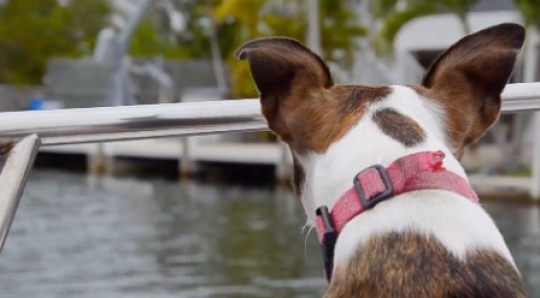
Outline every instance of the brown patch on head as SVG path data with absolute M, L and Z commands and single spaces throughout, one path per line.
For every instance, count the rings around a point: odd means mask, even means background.
M 432 65 L 423 80 L 422 85 L 414 87 L 420 94 L 439 103 L 446 111 L 446 122 L 449 141 L 454 150 L 456 156 L 460 158 L 466 145 L 476 142 L 491 126 L 498 119 L 501 106 L 501 94 L 512 73 L 517 56 L 523 44 L 525 36 L 525 30 L 522 25 L 505 23 L 482 30 L 463 38 L 442 54 Z
M 423 142 L 425 138 L 425 133 L 418 123 L 411 118 L 391 108 L 384 108 L 376 111 L 372 118 L 373 120 L 384 133 L 402 144 L 406 147 L 411 147 L 419 144 Z
M 313 93 L 308 97 L 296 97 L 292 94 L 290 98 L 284 98 L 284 100 L 297 101 L 298 105 L 295 109 L 287 109 L 285 106 L 282 112 L 285 122 L 292 138 L 289 143 L 296 152 L 301 153 L 308 150 L 320 153 L 325 152 L 328 147 L 348 132 L 351 128 L 362 116 L 366 108 L 369 104 L 380 100 L 386 97 L 392 90 L 386 87 L 368 87 L 345 85 L 341 86 L 336 86 L 320 94 Z M 279 131 L 275 132 L 279 135 Z
M 286 38 L 264 38 L 248 42 L 237 50 L 236 55 L 239 59 L 248 59 L 253 79 L 260 93 L 262 112 L 266 119 L 271 130 L 281 137 L 297 154 L 308 150 L 320 153 L 324 152 L 330 145 L 345 134 L 359 119 L 362 115 L 365 107 L 371 102 L 385 98 L 392 90 L 386 87 L 334 86 L 328 67 L 321 58 L 297 41 Z
M 338 298 L 353 297 L 357 298 L 400 297 L 404 298 L 431 297 L 448 297 L 473 298 L 480 297 L 501 298 L 512 297 L 517 298 L 526 297 L 525 287 L 520 275 L 509 261 L 492 250 L 483 250 L 471 251 L 465 262 L 457 259 L 439 242 L 434 238 L 426 235 L 390 233 L 385 235 L 374 237 L 359 249 L 357 253 L 349 263 L 334 270 L 331 283 L 324 298 Z

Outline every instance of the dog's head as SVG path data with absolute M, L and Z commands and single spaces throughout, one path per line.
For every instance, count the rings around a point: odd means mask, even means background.
M 297 41 L 280 37 L 259 39 L 248 42 L 239 48 L 236 53 L 237 58 L 249 61 L 253 79 L 259 91 L 263 114 L 271 130 L 290 146 L 294 157 L 295 167 L 294 187 L 303 204 L 311 205 L 308 212 L 322 202 L 316 198 L 305 199 L 301 192 L 310 192 L 304 197 L 317 197 L 316 193 L 333 196 L 333 191 L 323 189 L 337 187 L 338 191 L 344 190 L 336 180 L 341 179 L 349 186 L 355 173 L 370 165 L 377 163 L 388 163 L 402 155 L 423 149 L 443 149 L 449 153 L 451 159 L 459 160 L 466 145 L 476 142 L 499 117 L 501 106 L 501 93 L 510 77 L 518 54 L 524 41 L 525 29 L 519 24 L 502 24 L 479 31 L 460 40 L 441 55 L 432 65 L 419 86 L 408 86 L 371 87 L 355 85 L 334 85 L 329 69 L 321 58 Z

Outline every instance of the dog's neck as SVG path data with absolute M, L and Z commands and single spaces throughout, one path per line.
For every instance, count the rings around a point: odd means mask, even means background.
M 400 158 L 417 152 L 442 150 L 446 156 L 443 165 L 447 170 L 467 179 L 464 169 L 452 153 L 445 139 L 443 110 L 435 104 L 427 105 L 428 101 L 422 98 L 410 88 L 401 86 L 394 86 L 392 95 L 383 101 L 373 104 L 359 122 L 345 136 L 335 143 L 323 154 L 317 154 L 313 153 L 297 156 L 304 169 L 305 173 L 305 182 L 302 191 L 302 204 L 308 218 L 308 224 L 312 226 L 316 225 L 316 209 L 321 206 L 327 206 L 330 210 L 344 193 L 351 188 L 353 179 L 358 172 L 375 164 L 379 164 L 385 167 Z M 415 120 L 425 133 L 424 141 L 412 147 L 407 147 L 385 134 L 381 130 L 372 120 L 371 114 L 383 108 L 391 108 Z M 336 265 L 340 260 L 345 260 L 350 256 L 361 241 L 360 231 L 354 230 L 350 237 L 345 229 L 338 241 L 336 248 Z M 367 233 L 378 227 L 365 226 L 361 228 Z M 391 200 L 401 200 L 411 194 L 404 194 Z M 456 197 L 455 194 L 442 194 Z M 457 255 L 462 249 L 456 249 Z M 420 192 L 431 192 L 428 190 Z M 362 214 L 357 217 L 366 216 Z
M 401 86 L 393 86 L 394 91 L 388 99 L 372 105 L 359 123 L 348 132 L 344 137 L 334 144 L 323 154 L 309 153 L 298 157 L 305 171 L 305 183 L 302 192 L 302 203 L 308 217 L 308 224 L 315 225 L 315 209 L 321 206 L 332 208 L 341 195 L 351 187 L 354 176 L 360 171 L 375 164 L 388 165 L 397 159 L 416 152 L 432 150 L 442 150 L 447 156 L 443 162 L 446 169 L 455 173 L 466 179 L 465 171 L 446 144 L 443 128 L 444 115 L 443 110 L 434 103 L 430 106 L 426 106 L 426 101 L 410 88 Z M 414 119 L 426 133 L 426 140 L 416 146 L 407 148 L 381 131 L 369 115 L 383 108 L 391 108 Z

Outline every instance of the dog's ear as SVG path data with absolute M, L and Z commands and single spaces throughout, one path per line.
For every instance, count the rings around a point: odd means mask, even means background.
M 236 51 L 235 56 L 241 60 L 248 60 L 253 78 L 259 92 L 262 106 L 262 112 L 268 122 L 269 128 L 286 141 L 291 141 L 292 136 L 287 123 L 288 114 L 294 114 L 302 105 L 309 104 L 310 98 L 314 97 L 314 92 L 320 93 L 323 89 L 330 88 L 334 84 L 328 68 L 321 58 L 299 42 L 292 39 L 281 37 L 273 37 L 271 38 L 262 38 L 247 42 Z
M 441 102 L 446 109 L 446 113 L 449 136 L 455 148 L 460 151 L 464 146 L 477 141 L 491 126 L 498 118 L 501 107 L 501 94 L 512 73 L 517 56 L 523 44 L 525 36 L 525 29 L 519 24 L 504 23 L 499 25 L 493 26 L 464 37 L 442 54 L 432 65 L 423 80 L 422 85 L 428 89 L 429 96 Z

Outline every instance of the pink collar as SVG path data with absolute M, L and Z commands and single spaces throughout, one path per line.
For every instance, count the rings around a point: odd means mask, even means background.
M 380 202 L 406 192 L 431 189 L 451 191 L 469 199 L 473 202 L 478 203 L 478 197 L 467 181 L 458 175 L 445 169 L 442 164 L 445 154 L 441 151 L 421 152 L 403 157 L 395 161 L 387 168 L 377 165 L 368 168 L 362 171 L 354 177 L 353 186 L 341 196 L 330 213 L 326 206 L 318 207 L 316 221 L 319 242 L 323 245 L 323 258 L 326 276 L 329 282 L 332 273 L 334 248 L 338 235 L 346 224 L 354 217 L 374 207 Z

